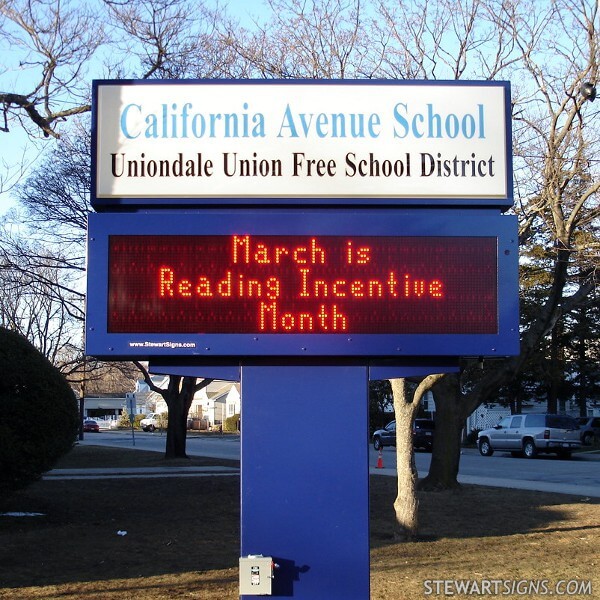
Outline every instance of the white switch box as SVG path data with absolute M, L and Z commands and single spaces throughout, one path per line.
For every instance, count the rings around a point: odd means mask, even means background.
M 272 557 L 260 555 L 250 555 L 239 559 L 239 573 L 240 595 L 272 595 L 272 586 L 274 565 Z

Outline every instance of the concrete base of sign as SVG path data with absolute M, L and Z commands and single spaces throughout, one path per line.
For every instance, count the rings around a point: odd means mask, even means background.
M 312 600 L 368 600 L 370 592 L 368 470 L 368 368 L 355 366 L 242 366 L 241 380 L 243 400 L 241 454 L 241 556 L 261 554 L 271 556 L 278 567 L 274 573 L 272 596 Z

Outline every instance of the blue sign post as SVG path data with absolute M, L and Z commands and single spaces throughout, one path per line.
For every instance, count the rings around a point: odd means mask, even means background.
M 509 83 L 503 82 L 293 81 L 94 82 L 93 92 L 93 163 L 92 204 L 101 214 L 89 215 L 86 353 L 108 360 L 147 359 L 153 372 L 242 380 L 240 592 L 245 599 L 258 595 L 307 600 L 369 599 L 368 380 L 455 370 L 459 356 L 504 357 L 519 352 L 517 218 L 499 214 L 513 204 Z
M 242 367 L 242 438 L 241 555 L 265 554 L 271 556 L 279 567 L 274 570 L 273 596 L 320 600 L 369 599 L 368 411 L 368 380 L 366 367 L 354 366 L 252 366 Z

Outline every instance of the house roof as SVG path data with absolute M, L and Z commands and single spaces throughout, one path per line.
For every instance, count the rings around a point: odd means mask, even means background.
M 232 387 L 236 388 L 239 393 L 239 383 L 233 383 L 229 381 L 215 380 L 208 385 L 206 389 L 207 397 L 210 399 L 215 399 L 222 396 L 227 395 L 230 391 Z

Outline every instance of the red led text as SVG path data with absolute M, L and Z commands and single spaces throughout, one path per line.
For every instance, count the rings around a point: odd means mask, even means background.
M 260 235 L 241 232 L 227 235 L 116 235 L 110 237 L 109 256 L 108 328 L 110 332 L 151 332 L 202 334 L 333 334 L 496 333 L 498 325 L 497 241 L 494 237 L 290 235 Z
M 334 246 L 321 244 L 318 238 L 312 237 L 298 244 L 278 244 L 255 239 L 249 235 L 234 235 L 230 237 L 229 255 L 224 262 L 227 268 L 220 272 L 202 266 L 203 261 L 199 259 L 196 274 L 168 264 L 158 268 L 157 292 L 159 300 L 254 301 L 255 329 L 261 332 L 351 332 L 350 307 L 362 301 L 397 300 L 439 301 L 444 299 L 445 289 L 443 281 L 437 278 L 420 278 L 410 273 L 379 266 L 376 248 L 349 240 Z M 372 276 L 374 269 L 379 275 Z

